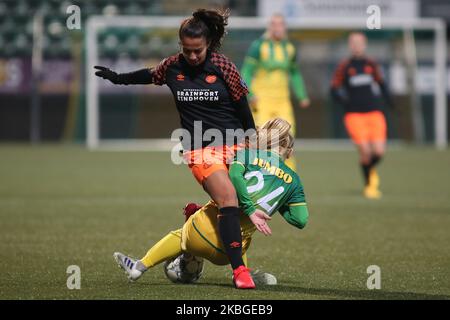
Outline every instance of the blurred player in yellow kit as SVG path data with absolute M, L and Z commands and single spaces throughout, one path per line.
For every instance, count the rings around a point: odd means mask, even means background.
M 292 126 L 292 130 L 294 137 L 296 132 L 295 119 L 294 113 L 290 98 L 290 83 L 296 97 L 300 102 L 300 108 L 307 108 L 310 104 L 304 82 L 297 63 L 297 57 L 296 50 L 293 44 L 287 38 L 286 25 L 283 15 L 276 14 L 271 17 L 267 31 L 261 38 L 254 41 L 251 45 L 245 59 L 241 72 L 243 78 L 249 88 L 249 96 L 256 126 L 260 126 L 270 119 L 277 117 L 287 120 Z M 295 170 L 295 160 L 291 157 L 287 162 L 288 166 Z
M 266 235 L 271 235 L 271 230 L 267 222 L 278 211 L 289 224 L 301 229 L 305 227 L 309 216 L 302 183 L 297 174 L 284 163 L 285 159 L 289 158 L 293 151 L 294 138 L 289 132 L 291 125 L 284 120 L 278 118 L 267 122 L 262 128 L 258 129 L 257 146 L 266 145 L 265 150 L 248 147 L 237 152 L 234 162 L 230 165 L 229 174 L 237 193 L 241 210 L 240 219 L 243 259 L 247 267 L 246 253 L 251 243 L 253 233 L 257 230 Z M 202 207 L 190 203 L 185 209 L 187 221 L 182 228 L 171 232 L 153 246 L 141 260 L 137 260 L 118 252 L 113 255 L 120 267 L 125 270 L 130 280 L 137 280 L 146 270 L 183 252 L 204 258 L 217 265 L 228 265 L 229 261 L 220 238 L 218 228 L 218 218 L 221 214 L 215 202 L 211 201 Z M 235 270 L 232 277 L 235 281 L 239 276 Z

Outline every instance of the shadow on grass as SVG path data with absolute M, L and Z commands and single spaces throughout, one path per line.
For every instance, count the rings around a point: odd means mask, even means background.
M 293 286 L 279 285 L 273 286 L 260 286 L 257 290 L 273 292 L 288 292 L 326 297 L 335 297 L 349 299 L 364 299 L 387 300 L 450 300 L 450 295 L 438 295 L 422 293 L 406 292 L 396 292 L 380 290 L 348 290 L 324 288 L 306 288 Z
M 258 291 L 301 294 L 316 296 L 327 299 L 328 298 L 333 299 L 337 298 L 346 299 L 361 299 L 384 300 L 450 300 L 450 295 L 445 295 L 409 292 L 400 292 L 380 290 L 349 290 L 341 289 L 319 288 L 308 288 L 297 286 L 279 284 L 272 286 L 258 286 L 256 290 Z M 210 286 L 226 288 L 227 287 L 234 290 L 234 288 L 231 284 L 204 282 L 196 284 L 199 286 Z
M 445 295 L 409 292 L 400 292 L 380 290 L 349 290 L 341 289 L 319 288 L 307 288 L 299 286 L 277 284 L 273 286 L 258 286 L 256 291 L 287 293 L 293 293 L 319 297 L 323 299 L 359 299 L 382 300 L 450 300 L 450 295 Z M 196 287 L 213 287 L 226 289 L 228 288 L 233 291 L 236 290 L 232 284 L 207 281 L 209 282 L 201 282 L 194 284 L 176 284 L 169 282 L 154 283 L 150 284 L 165 287 L 184 286 L 193 288 Z M 137 287 L 148 287 L 149 283 L 132 283 L 132 286 Z

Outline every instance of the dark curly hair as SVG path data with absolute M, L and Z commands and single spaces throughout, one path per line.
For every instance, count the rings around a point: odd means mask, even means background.
M 204 36 L 209 44 L 209 49 L 212 51 L 216 51 L 220 48 L 223 38 L 226 33 L 225 27 L 228 25 L 229 10 L 220 11 L 220 10 L 197 9 L 192 15 L 192 17 L 185 19 L 181 24 L 179 31 L 179 36 L 180 40 L 184 37 L 199 38 Z

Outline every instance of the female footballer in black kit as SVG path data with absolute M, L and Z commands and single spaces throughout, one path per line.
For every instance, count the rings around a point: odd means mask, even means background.
M 233 158 L 237 143 L 233 137 L 211 146 L 211 142 L 202 141 L 200 146 L 194 143 L 200 137 L 195 137 L 194 122 L 201 121 L 202 129 L 201 134 L 210 129 L 219 130 L 225 139 L 230 134 L 226 129 L 255 129 L 254 121 L 246 97 L 248 90 L 235 66 L 227 57 L 218 53 L 227 23 L 228 14 L 213 10 L 198 9 L 191 17 L 184 20 L 179 29 L 181 52 L 165 59 L 156 68 L 147 68 L 129 73 L 119 74 L 105 67 L 95 66 L 97 76 L 110 80 L 113 84 L 143 84 L 168 85 L 172 92 L 180 117 L 182 128 L 189 132 L 191 139 L 182 139 L 185 157 L 194 176 L 220 208 L 218 227 L 221 239 L 233 270 L 233 281 L 237 289 L 253 289 L 255 285 L 242 259 L 242 241 L 239 220 L 240 211 L 235 190 L 230 180 L 227 169 L 227 161 Z M 263 218 L 254 213 L 251 220 L 256 223 Z

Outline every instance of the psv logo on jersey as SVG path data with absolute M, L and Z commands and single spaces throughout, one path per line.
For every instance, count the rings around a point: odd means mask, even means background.
M 205 81 L 210 84 L 212 84 L 216 82 L 217 78 L 215 75 L 208 75 L 207 77 L 206 75 Z

